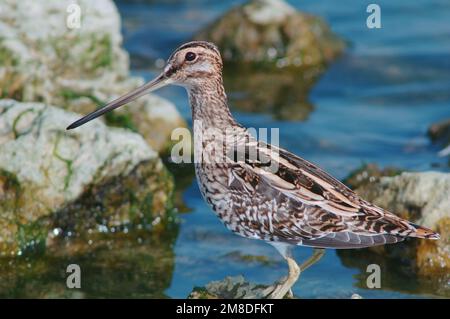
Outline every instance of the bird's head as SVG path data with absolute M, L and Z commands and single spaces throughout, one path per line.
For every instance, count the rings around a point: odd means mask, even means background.
M 200 84 L 206 80 L 222 75 L 222 61 L 219 50 L 214 44 L 203 41 L 194 41 L 185 44 L 176 49 L 169 58 L 165 67 L 163 74 L 171 83 L 189 88 L 190 87 Z
M 128 103 L 148 93 L 170 84 L 182 86 L 188 89 L 196 87 L 200 87 L 209 81 L 216 79 L 221 80 L 222 72 L 222 61 L 219 50 L 214 44 L 203 41 L 195 41 L 184 44 L 176 49 L 169 58 L 162 73 L 153 80 L 107 104 L 103 107 L 91 113 L 68 126 L 67 129 L 73 129 L 82 125 L 110 111 Z

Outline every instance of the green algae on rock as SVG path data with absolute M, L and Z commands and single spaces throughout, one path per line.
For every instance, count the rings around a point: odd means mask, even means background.
M 60 228 L 66 233 L 82 233 L 87 230 L 97 230 L 99 225 L 105 229 L 132 229 L 138 227 L 151 228 L 153 232 L 158 231 L 160 227 L 166 227 L 166 223 L 174 220 L 172 202 L 173 182 L 171 176 L 160 161 L 146 160 L 137 165 L 130 173 L 104 178 L 100 181 L 96 181 L 85 188 L 82 194 L 73 202 L 69 203 L 55 213 L 53 220 L 52 229 Z
M 356 192 L 364 198 L 383 208 L 387 209 L 403 218 L 430 228 L 441 234 L 441 240 L 410 240 L 394 245 L 388 245 L 359 250 L 338 251 L 338 255 L 350 266 L 362 268 L 365 274 L 367 265 L 373 262 L 367 262 L 363 265 L 356 260 L 372 261 L 383 266 L 384 273 L 387 277 L 384 287 L 390 286 L 394 289 L 396 281 L 402 282 L 399 278 L 404 278 L 412 273 L 417 275 L 416 287 L 420 287 L 422 293 L 430 292 L 450 297 L 450 291 L 448 285 L 450 265 L 450 196 L 450 174 L 437 172 L 423 172 L 419 173 L 405 172 L 400 174 L 387 171 L 383 172 L 393 176 L 378 177 L 370 181 L 363 179 L 359 181 L 353 177 L 351 185 L 356 186 Z M 383 175 L 378 171 L 377 176 Z M 394 269 L 396 274 L 390 272 Z
M 122 36 L 120 32 L 120 17 L 114 3 L 110 0 L 91 1 L 87 0 L 76 1 L 82 11 L 80 28 L 70 28 L 66 25 L 67 7 L 73 2 L 69 0 L 54 1 L 12 0 L 3 0 L 0 4 L 0 98 L 13 98 L 23 102 L 38 101 L 57 106 L 78 113 L 87 113 L 93 111 L 103 103 L 111 100 L 135 88 L 145 81 L 139 77 L 129 77 L 129 60 L 127 52 L 122 48 Z M 186 125 L 173 104 L 162 98 L 148 95 L 120 110 L 121 117 L 128 120 L 124 121 L 111 120 L 112 124 L 136 128 L 155 151 L 162 151 L 167 147 L 172 129 Z M 150 130 L 157 123 L 160 130 Z
M 0 100 L 0 204 L 0 250 L 3 254 L 16 253 L 30 246 L 44 246 L 50 229 L 54 227 L 73 227 L 77 232 L 97 225 L 114 226 L 157 223 L 171 209 L 173 181 L 155 151 L 151 149 L 140 135 L 120 128 L 110 128 L 100 123 L 86 126 L 83 130 L 65 131 L 65 123 L 70 123 L 78 118 L 78 114 L 71 113 L 55 107 L 40 103 L 23 103 L 12 100 Z M 55 218 L 71 211 L 76 217 L 82 210 L 91 217 L 81 220 Z M 73 220 L 77 225 L 70 224 Z
M 252 0 L 245 4 L 234 8 L 205 28 L 196 35 L 196 39 L 212 41 L 220 47 L 223 53 L 223 57 L 226 61 L 241 62 L 271 63 L 279 67 L 292 66 L 318 66 L 330 62 L 343 52 L 346 44 L 331 31 L 325 22 L 320 18 L 297 11 L 283 0 Z

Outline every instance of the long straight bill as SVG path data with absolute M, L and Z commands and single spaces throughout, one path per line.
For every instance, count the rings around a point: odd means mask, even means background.
M 164 74 L 162 74 L 155 79 L 128 93 L 120 97 L 101 108 L 96 110 L 82 118 L 74 122 L 67 127 L 67 131 L 78 127 L 106 113 L 113 110 L 134 100 L 148 93 L 158 89 L 170 83 L 169 79 L 164 77 Z

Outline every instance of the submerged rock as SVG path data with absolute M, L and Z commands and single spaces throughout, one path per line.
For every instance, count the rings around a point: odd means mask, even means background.
M 369 201 L 413 222 L 430 228 L 441 234 L 441 240 L 411 239 L 399 244 L 376 247 L 365 250 L 358 250 L 338 251 L 338 255 L 348 264 L 363 268 L 367 267 L 367 262 L 363 265 L 356 261 L 376 259 L 378 263 L 383 263 L 383 274 L 387 275 L 394 269 L 398 269 L 391 277 L 399 278 L 409 273 L 416 274 L 423 287 L 433 293 L 448 296 L 450 292 L 448 284 L 450 277 L 450 174 L 446 173 L 434 172 L 412 173 L 404 172 L 399 175 L 388 177 L 381 177 L 369 182 L 363 182 L 357 185 L 356 192 Z M 394 266 L 390 266 L 391 262 Z
M 450 154 L 450 119 L 448 119 L 434 124 L 429 127 L 428 131 L 428 135 L 431 139 L 434 142 L 444 146 L 445 148 L 440 151 L 439 154 L 441 156 L 449 156 Z
M 266 256 L 262 255 L 252 255 L 244 254 L 238 250 L 236 250 L 228 253 L 220 257 L 227 261 L 231 261 L 241 263 L 243 263 L 247 265 L 252 264 L 259 264 L 259 265 L 268 267 L 273 266 L 277 263 L 276 261 Z
M 433 141 L 438 141 L 444 144 L 445 145 L 449 145 L 450 143 L 450 119 L 446 119 L 446 120 L 436 123 L 435 123 L 430 126 L 428 130 L 428 134 Z
M 308 95 L 309 91 L 315 82 L 319 71 L 315 69 L 310 69 L 300 68 L 295 70 L 291 68 L 275 69 L 267 67 L 249 65 L 237 66 L 230 65 L 224 69 L 224 80 L 226 88 L 232 94 L 229 94 L 230 105 L 241 111 L 255 113 L 269 113 L 277 120 L 302 121 L 307 120 L 314 107 L 308 100 Z
M 381 168 L 374 164 L 370 163 L 364 165 L 352 172 L 351 172 L 349 176 L 342 181 L 352 189 L 361 188 L 365 186 L 370 183 L 378 182 L 381 177 L 391 176 L 395 176 L 401 174 L 402 170 L 398 168 L 394 167 L 389 167 Z
M 345 49 L 345 43 L 333 33 L 324 21 L 317 17 L 297 11 L 283 0 L 252 0 L 245 4 L 234 8 L 198 33 L 195 38 L 215 42 L 221 49 L 225 60 L 236 62 L 268 62 L 279 67 L 292 66 L 320 66 L 329 62 L 336 58 Z
M 229 97 L 232 105 L 242 111 L 271 113 L 276 119 L 305 121 L 314 108 L 308 99 L 308 94 L 315 82 L 325 69 L 327 65 L 345 50 L 345 43 L 333 33 L 321 18 L 297 11 L 283 0 L 253 0 L 234 8 L 195 35 L 195 39 L 213 41 L 220 49 L 225 62 L 224 75 L 225 85 L 230 92 Z
M 75 2 L 79 5 L 81 17 L 80 28 L 70 28 L 66 20 L 70 20 L 69 5 L 73 4 L 72 0 L 50 1 L 23 0 L 18 2 L 14 0 L 5 0 L 0 2 L 0 98 L 13 98 L 20 101 L 40 101 L 79 113 L 85 113 L 95 110 L 99 105 L 111 100 L 143 83 L 143 78 L 129 76 L 129 60 L 127 52 L 122 48 L 122 36 L 120 32 L 120 17 L 112 0 L 102 0 L 96 1 L 82 0 Z M 113 112 L 103 119 L 110 125 L 126 127 L 140 132 L 153 148 L 159 151 L 167 147 L 171 132 L 173 128 L 186 125 L 173 104 L 163 99 L 148 94 L 119 112 Z
M 157 223 L 170 208 L 173 185 L 171 178 L 155 151 L 151 149 L 140 135 L 123 129 L 108 127 L 100 123 L 86 125 L 83 130 L 65 131 L 65 126 L 79 117 L 79 115 L 40 103 L 23 103 L 12 100 L 0 100 L 0 250 L 3 254 L 17 252 L 29 246 L 45 245 L 49 230 L 58 227 L 80 231 L 100 225 L 107 227 Z M 58 218 L 65 214 L 66 218 Z

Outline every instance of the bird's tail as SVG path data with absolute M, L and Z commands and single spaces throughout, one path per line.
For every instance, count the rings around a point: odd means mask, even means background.
M 413 237 L 429 239 L 433 239 L 435 240 L 440 239 L 440 235 L 437 233 L 425 227 L 409 222 L 409 224 L 412 228 L 412 232 L 407 236 L 409 237 Z

